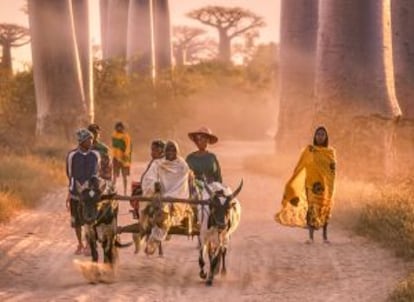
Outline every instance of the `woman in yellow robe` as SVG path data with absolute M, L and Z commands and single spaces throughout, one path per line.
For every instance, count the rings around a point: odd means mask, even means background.
M 323 238 L 325 243 L 329 243 L 327 235 L 327 228 L 333 203 L 332 197 L 334 193 L 336 158 L 334 149 L 328 146 L 329 141 L 327 132 L 324 127 L 318 127 L 315 132 L 313 144 L 306 147 L 303 151 L 292 176 L 286 184 L 282 202 L 282 209 L 275 216 L 275 221 L 283 225 L 297 227 L 307 227 L 309 230 L 309 243 L 313 242 L 313 231 L 323 227 Z

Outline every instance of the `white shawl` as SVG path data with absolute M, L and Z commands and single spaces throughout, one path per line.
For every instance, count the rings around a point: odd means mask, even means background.
M 185 198 L 189 198 L 189 186 L 188 182 L 190 169 L 185 161 L 182 157 L 177 157 L 175 160 L 171 161 L 165 159 L 165 158 L 154 160 L 142 180 L 142 187 L 144 196 L 150 196 L 154 194 L 154 186 L 155 182 L 160 182 L 161 186 L 161 192 L 162 196 L 166 197 Z

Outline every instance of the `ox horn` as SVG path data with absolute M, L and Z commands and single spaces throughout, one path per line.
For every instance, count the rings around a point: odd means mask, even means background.
M 243 186 L 243 179 L 241 179 L 240 183 L 236 190 L 231 194 L 228 196 L 226 197 L 228 197 L 230 201 L 234 199 L 240 192 Z

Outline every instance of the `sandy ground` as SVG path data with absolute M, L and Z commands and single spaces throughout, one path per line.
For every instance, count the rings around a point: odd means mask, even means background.
M 399 279 L 407 273 L 406 265 L 387 251 L 366 239 L 352 235 L 335 223 L 334 211 L 330 231 L 331 245 L 322 244 L 320 231 L 316 235 L 316 242 L 312 245 L 305 245 L 306 230 L 282 227 L 272 222 L 272 217 L 279 205 L 282 187 L 282 180 L 245 171 L 242 166 L 243 158 L 247 155 L 272 149 L 270 143 L 223 142 L 213 149 L 221 161 L 225 181 L 234 188 L 242 176 L 244 180 L 244 188 L 240 195 L 243 208 L 241 225 L 232 238 L 228 255 L 228 274 L 224 277 L 217 276 L 213 287 L 207 287 L 198 277 L 198 254 L 195 241 L 184 237 L 174 237 L 164 245 L 165 256 L 161 258 L 157 256 L 134 255 L 132 247 L 120 251 L 119 271 L 117 281 L 111 284 L 88 284 L 73 264 L 74 259 L 86 260 L 88 258 L 72 255 L 76 246 L 74 234 L 69 225 L 69 214 L 65 208 L 63 188 L 47 196 L 41 206 L 35 210 L 24 212 L 11 222 L 0 229 L 0 301 L 207 301 L 384 301 Z M 120 219 L 122 224 L 131 222 L 127 203 L 122 203 Z M 138 177 L 144 166 L 143 161 L 134 164 L 134 177 Z M 122 234 L 122 242 L 130 241 L 130 234 Z

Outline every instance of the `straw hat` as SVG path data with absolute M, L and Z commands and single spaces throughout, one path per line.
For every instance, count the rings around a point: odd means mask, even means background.
M 210 144 L 214 144 L 218 141 L 218 137 L 214 135 L 210 129 L 208 127 L 202 126 L 197 130 L 193 132 L 188 133 L 189 138 L 193 141 L 195 142 L 195 136 L 198 134 L 203 134 L 207 136 Z

